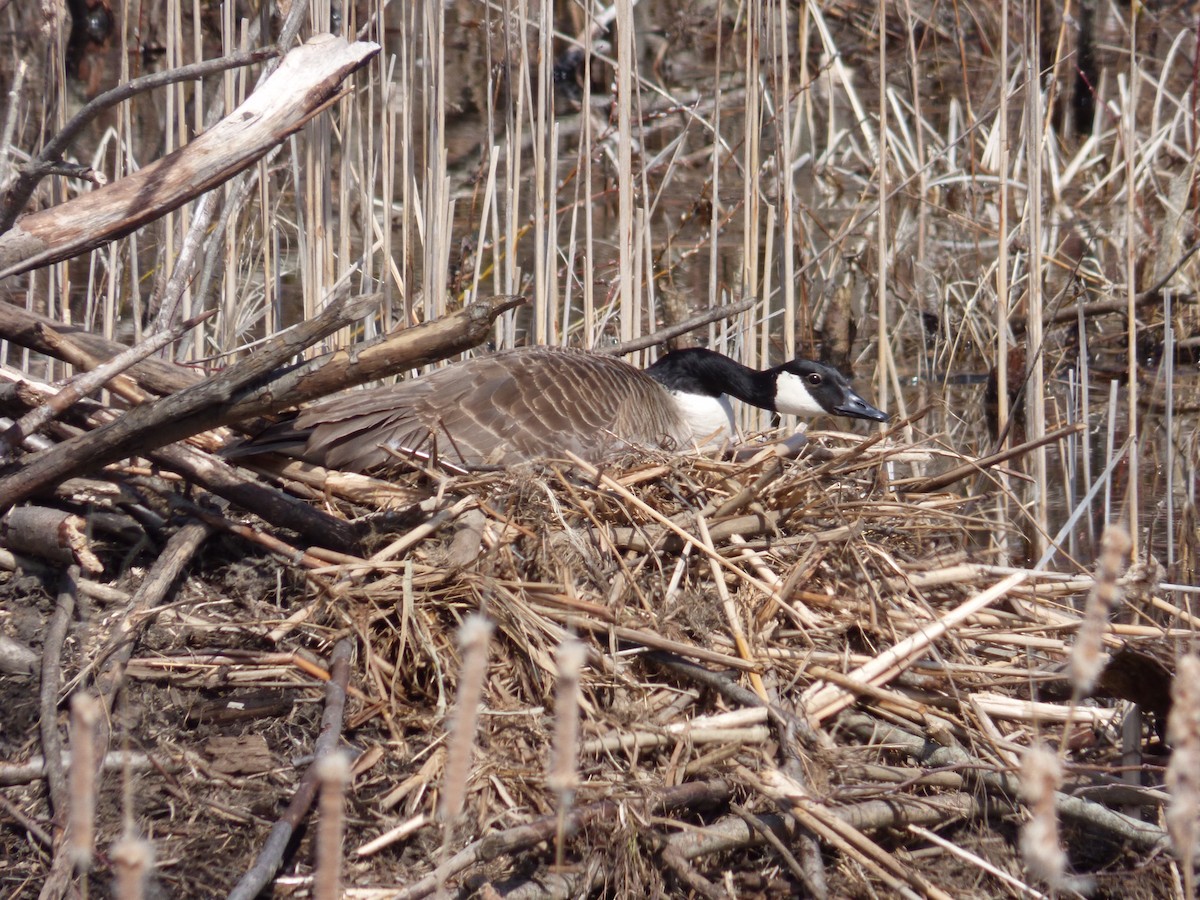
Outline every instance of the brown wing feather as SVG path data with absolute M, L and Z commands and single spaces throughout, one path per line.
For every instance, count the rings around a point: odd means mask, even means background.
M 405 448 L 427 452 L 433 449 L 448 462 L 467 466 L 506 465 L 541 457 L 561 456 L 566 449 L 593 461 L 623 444 L 676 446 L 687 440 L 687 428 L 671 405 L 669 394 L 647 374 L 615 358 L 574 351 L 542 347 L 504 352 L 459 363 L 413 381 L 329 398 L 301 412 L 295 428 L 309 432 L 305 457 L 336 468 L 362 471 L 397 466 L 396 458 L 382 447 Z

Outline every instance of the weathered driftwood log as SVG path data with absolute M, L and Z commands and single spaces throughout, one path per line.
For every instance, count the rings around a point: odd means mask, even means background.
M 366 42 L 347 43 L 343 38 L 319 34 L 287 55 L 278 69 L 241 105 L 213 127 L 179 150 L 109 185 L 56 206 L 21 217 L 10 231 L 0 236 L 0 279 L 68 259 L 130 233 L 219 185 L 246 168 L 299 129 L 339 97 L 344 79 L 368 62 L 380 49 L 378 44 Z

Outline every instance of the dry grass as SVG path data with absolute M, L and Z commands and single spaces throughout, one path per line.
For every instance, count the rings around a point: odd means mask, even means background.
M 607 346 L 734 299 L 757 298 L 754 307 L 697 338 L 756 366 L 823 349 L 854 370 L 866 394 L 905 420 L 876 442 L 824 434 L 801 461 L 649 458 L 436 480 L 416 476 L 388 490 L 405 514 L 378 518 L 381 502 L 328 485 L 300 492 L 341 516 L 379 523 L 379 554 L 356 559 L 310 547 L 298 572 L 286 536 L 198 523 L 185 490 L 134 463 L 108 475 L 136 495 L 137 522 L 102 548 L 106 580 L 79 582 L 87 626 L 63 646 L 63 697 L 92 683 L 113 622 L 172 533 L 162 518 L 175 507 L 210 545 L 160 611 L 137 613 L 125 704 L 110 724 L 120 756 L 98 790 L 94 889 L 118 866 L 107 854 L 114 840 L 151 839 L 155 877 L 181 896 L 231 886 L 250 863 L 312 740 L 324 657 L 339 636 L 358 641 L 345 741 L 355 750 L 341 880 L 351 896 L 406 896 L 506 884 L 519 895 L 864 895 L 886 891 L 975 897 L 1033 890 L 1018 854 L 1020 760 L 1038 744 L 1060 748 L 1063 788 L 1037 793 L 1038 828 L 1061 839 L 1068 867 L 1058 886 L 1088 874 L 1103 895 L 1194 895 L 1194 880 L 1167 854 L 1164 727 L 1173 661 L 1196 640 L 1198 517 L 1196 14 L 1176 4 L 1057 3 L 989 3 L 551 3 L 348 3 L 341 24 L 385 48 L 333 109 L 215 196 L 81 259 L 5 284 L 10 301 L 131 340 L 179 297 L 178 317 L 218 309 L 177 351 L 179 361 L 225 361 L 315 309 L 339 278 L 389 298 L 377 317 L 328 339 L 336 347 L 443 315 L 482 295 L 527 293 L 532 304 L 497 321 L 495 342 Z M 260 43 L 261 18 L 235 22 L 232 5 L 118 4 L 109 43 L 67 53 L 68 19 L 3 3 L 5 176 L 64 122 L 83 96 L 136 74 Z M 255 70 L 135 98 L 81 139 L 74 152 L 115 179 L 178 145 L 254 87 Z M 4 891 L 31 896 L 45 876 L 63 814 L 36 784 L 3 789 Z M 11 558 L 0 632 L 39 644 L 59 573 Z M 3 756 L 13 765 L 36 754 L 36 690 L 7 675 Z M 1099 589 L 1119 600 L 1104 621 L 1084 615 L 1103 532 L 1127 526 L 1129 571 L 1107 562 Z M 458 630 L 481 613 L 496 630 L 468 680 Z M 91 514 L 131 508 L 92 484 L 63 492 L 60 503 Z M 5 344 L 9 371 L 51 382 L 66 374 L 61 365 Z M 1105 663 L 1092 698 L 1072 685 L 1067 667 L 1081 627 L 1090 670 Z M 64 178 L 44 181 L 35 202 L 47 206 L 86 188 Z M 279 884 L 312 883 L 308 836 Z M 229 698 L 276 703 L 247 721 L 216 708 Z M 1171 835 L 1190 835 L 1191 799 L 1171 807 Z M 206 238 L 193 269 L 176 267 L 189 234 Z M 967 472 L 931 491 L 928 479 L 967 462 Z M 254 754 L 213 740 L 267 738 Z M 971 468 L 973 461 L 1018 445 L 1016 457 Z M 771 424 L 759 411 L 744 412 L 748 432 Z M 339 874 L 325 863 L 322 891 L 334 891 Z M 990 374 L 997 413 L 984 408 Z

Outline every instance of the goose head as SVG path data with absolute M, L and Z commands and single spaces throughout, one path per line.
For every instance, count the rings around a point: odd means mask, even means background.
M 774 379 L 774 411 L 781 413 L 808 416 L 824 414 L 884 422 L 889 418 L 887 413 L 873 406 L 854 390 L 849 381 L 837 369 L 810 360 L 796 359 L 767 371 Z
M 746 367 L 723 355 L 706 349 L 692 348 L 668 353 L 646 371 L 675 394 L 716 398 L 727 394 L 752 405 L 775 412 L 802 416 L 831 415 L 885 422 L 889 415 L 870 404 L 855 391 L 848 380 L 835 368 L 810 360 L 798 359 L 761 371 Z

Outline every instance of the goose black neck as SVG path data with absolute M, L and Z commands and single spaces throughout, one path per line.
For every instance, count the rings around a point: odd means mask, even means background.
M 727 394 L 752 405 L 769 410 L 775 409 L 775 377 L 772 371 L 759 371 L 745 366 L 722 354 L 702 348 L 689 348 L 668 353 L 645 371 L 668 390 L 714 397 Z

